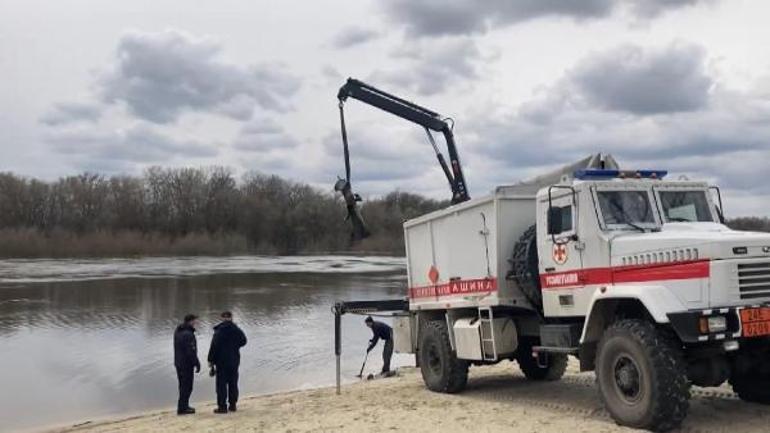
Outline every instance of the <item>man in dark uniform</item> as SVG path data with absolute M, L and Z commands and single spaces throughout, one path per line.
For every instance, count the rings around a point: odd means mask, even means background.
M 214 327 L 214 334 L 208 356 L 208 362 L 215 370 L 216 380 L 217 408 L 213 412 L 221 414 L 237 410 L 238 390 L 238 370 L 240 362 L 240 348 L 246 345 L 247 341 L 245 334 L 232 320 L 232 312 L 226 311 L 221 314 L 222 322 Z
M 393 351 L 392 328 L 383 322 L 375 321 L 369 315 L 365 320 L 366 325 L 373 331 L 373 337 L 370 341 L 367 349 L 367 353 L 372 350 L 380 339 L 384 341 L 382 374 L 387 376 L 390 372 L 390 363 Z
M 200 363 L 197 354 L 197 343 L 195 335 L 195 329 L 198 323 L 197 318 L 194 314 L 189 314 L 184 317 L 184 322 L 177 327 L 174 334 L 174 362 L 177 374 L 179 386 L 179 394 L 177 410 L 178 415 L 195 414 L 195 409 L 189 406 L 189 401 L 193 388 L 194 373 L 200 373 Z

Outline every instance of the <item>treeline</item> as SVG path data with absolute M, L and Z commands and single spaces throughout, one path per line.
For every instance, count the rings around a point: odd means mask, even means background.
M 770 220 L 766 217 L 739 217 L 727 221 L 727 225 L 735 230 L 750 231 L 770 232 Z
M 344 220 L 345 210 L 341 199 L 331 192 L 272 176 L 250 173 L 237 180 L 227 168 L 170 168 L 152 167 L 141 176 L 107 176 L 87 172 L 50 182 L 0 172 L 0 257 L 44 257 L 167 254 L 237 254 L 242 253 L 287 254 L 352 251 L 403 254 L 402 221 L 445 206 L 446 203 L 403 192 L 393 192 L 381 198 L 364 201 L 362 212 L 372 231 L 372 237 L 352 248 L 349 240 L 349 224 Z
M 308 185 L 257 173 L 248 173 L 238 180 L 227 168 L 170 168 L 152 167 L 140 176 L 107 176 L 87 172 L 50 182 L 0 172 L 0 257 L 36 257 L 234 254 L 288 254 L 338 252 L 358 252 L 392 254 L 403 254 L 402 221 L 447 206 L 447 202 L 432 200 L 418 195 L 395 191 L 379 199 L 366 200 L 362 206 L 362 213 L 372 232 L 371 237 L 353 247 L 349 242 L 350 226 L 345 220 L 345 206 L 338 195 Z M 770 218 L 743 217 L 730 220 L 727 225 L 739 230 L 770 231 Z

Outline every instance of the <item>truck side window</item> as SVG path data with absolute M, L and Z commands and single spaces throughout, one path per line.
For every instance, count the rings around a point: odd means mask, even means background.
M 562 219 L 561 228 L 562 226 L 562 232 L 569 232 L 573 230 L 572 215 L 572 205 L 560 208 L 562 209 L 561 213 Z
M 572 213 L 572 205 L 560 207 L 554 206 L 549 210 L 549 219 L 556 219 L 549 223 L 549 234 L 557 235 L 561 233 L 570 232 L 573 230 Z

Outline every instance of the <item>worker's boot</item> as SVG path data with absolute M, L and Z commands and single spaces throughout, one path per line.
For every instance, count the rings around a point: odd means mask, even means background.
M 226 414 L 228 413 L 228 409 L 225 407 L 219 407 L 213 411 L 215 412 L 213 413 L 218 414 Z
M 232 412 L 236 412 L 237 410 L 237 406 L 235 404 L 231 404 L 229 407 L 229 411 Z
M 188 407 L 184 409 L 179 409 L 177 412 L 178 415 L 186 415 L 195 414 L 195 409 L 191 407 Z

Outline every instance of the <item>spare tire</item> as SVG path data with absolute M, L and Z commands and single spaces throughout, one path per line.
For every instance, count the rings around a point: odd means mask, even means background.
M 536 226 L 532 224 L 521 236 L 515 244 L 511 260 L 510 260 L 512 267 L 506 277 L 511 280 L 515 281 L 521 291 L 533 307 L 542 314 L 543 310 L 543 301 L 539 273 L 539 264 L 537 247 Z

